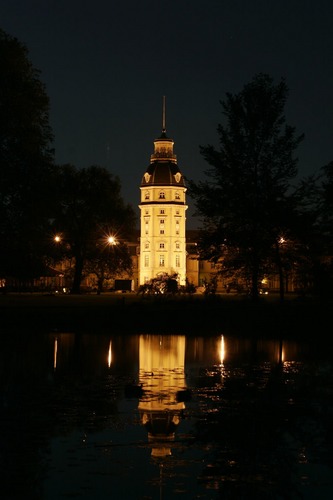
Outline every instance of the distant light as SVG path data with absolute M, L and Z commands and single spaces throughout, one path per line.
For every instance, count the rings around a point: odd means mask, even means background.
M 115 237 L 113 236 L 108 236 L 107 239 L 108 244 L 113 245 L 117 244 L 117 241 Z
M 61 241 L 61 236 L 57 235 L 55 235 L 54 240 L 54 241 L 58 243 L 59 242 Z

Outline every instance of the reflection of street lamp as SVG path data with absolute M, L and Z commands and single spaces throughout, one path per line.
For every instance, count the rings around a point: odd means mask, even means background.
M 111 367 L 112 357 L 112 343 L 111 339 L 109 343 L 108 356 L 108 365 L 109 369 Z

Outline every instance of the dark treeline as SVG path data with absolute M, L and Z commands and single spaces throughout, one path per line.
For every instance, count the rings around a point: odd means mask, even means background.
M 114 272 L 131 269 L 131 260 L 126 246 L 118 240 L 116 245 L 108 244 L 108 237 L 125 239 L 130 237 L 136 225 L 136 216 L 133 208 L 122 199 L 120 180 L 103 167 L 94 165 L 81 170 L 72 165 L 55 165 L 52 132 L 49 125 L 49 100 L 46 90 L 39 77 L 39 71 L 34 68 L 28 57 L 28 50 L 23 44 L 0 29 L 0 60 L 1 70 L 0 93 L 0 213 L 1 218 L 0 233 L 0 277 L 3 288 L 8 278 L 28 281 L 47 274 L 49 266 L 65 258 L 74 260 L 72 293 L 80 292 L 80 284 L 88 262 L 90 272 L 94 272 L 100 281 Z
M 299 179 L 297 149 L 304 137 L 285 121 L 284 110 L 289 89 L 284 79 L 276 84 L 268 74 L 258 74 L 237 94 L 227 94 L 222 106 L 222 119 L 217 128 L 219 146 L 198 146 L 198 152 L 207 161 L 206 179 L 197 183 L 188 179 L 188 192 L 194 203 L 201 222 L 201 236 L 198 247 L 200 258 L 211 260 L 226 280 L 241 280 L 247 283 L 254 300 L 258 297 L 258 286 L 264 276 L 279 275 L 281 299 L 286 289 L 291 271 L 299 289 L 304 293 L 327 295 L 332 292 L 332 253 L 333 161 L 317 169 L 318 174 Z M 122 199 L 120 179 L 101 166 L 93 165 L 83 169 L 70 165 L 56 165 L 54 159 L 53 134 L 49 124 L 49 99 L 38 70 L 34 68 L 25 45 L 0 29 L 0 215 L 0 279 L 3 286 L 8 278 L 29 281 L 44 275 L 50 265 L 65 258 L 74 260 L 72 292 L 78 293 L 84 272 L 94 272 L 100 282 L 120 271 L 131 272 L 131 260 L 125 244 L 107 244 L 111 235 L 124 241 L 131 238 L 137 222 L 134 209 Z M 53 240 L 57 234 L 60 245 Z
M 209 166 L 205 173 L 209 180 L 197 183 L 189 181 L 190 193 L 194 199 L 197 211 L 203 222 L 203 232 L 199 247 L 200 256 L 220 265 L 219 272 L 227 279 L 239 278 L 246 283 L 253 298 L 257 299 L 259 294 L 258 287 L 264 276 L 279 275 L 280 295 L 282 301 L 289 277 L 292 273 L 294 283 L 302 293 L 328 294 L 332 288 L 332 252 L 333 162 L 320 168 L 318 174 L 299 180 L 297 148 L 304 139 L 303 134 L 297 135 L 295 128 L 286 123 L 284 109 L 288 94 L 288 88 L 284 79 L 275 85 L 270 75 L 258 74 L 237 95 L 227 94 L 226 99 L 222 104 L 223 124 L 218 125 L 219 148 L 209 145 L 200 147 L 200 151 Z

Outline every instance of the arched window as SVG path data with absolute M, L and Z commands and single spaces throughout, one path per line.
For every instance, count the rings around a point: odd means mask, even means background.
M 145 194 L 145 200 L 149 200 L 150 198 L 150 196 L 149 191 L 146 191 Z
M 165 192 L 164 191 L 160 191 L 159 195 L 159 199 L 165 199 Z

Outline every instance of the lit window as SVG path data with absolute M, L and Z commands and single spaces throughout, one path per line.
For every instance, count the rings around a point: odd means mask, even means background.
M 176 267 L 180 267 L 180 256 L 178 255 L 176 255 Z
M 160 255 L 159 259 L 159 263 L 160 267 L 164 267 L 165 264 L 164 255 Z
M 144 267 L 149 267 L 149 256 L 147 255 L 145 255 L 144 263 Z

